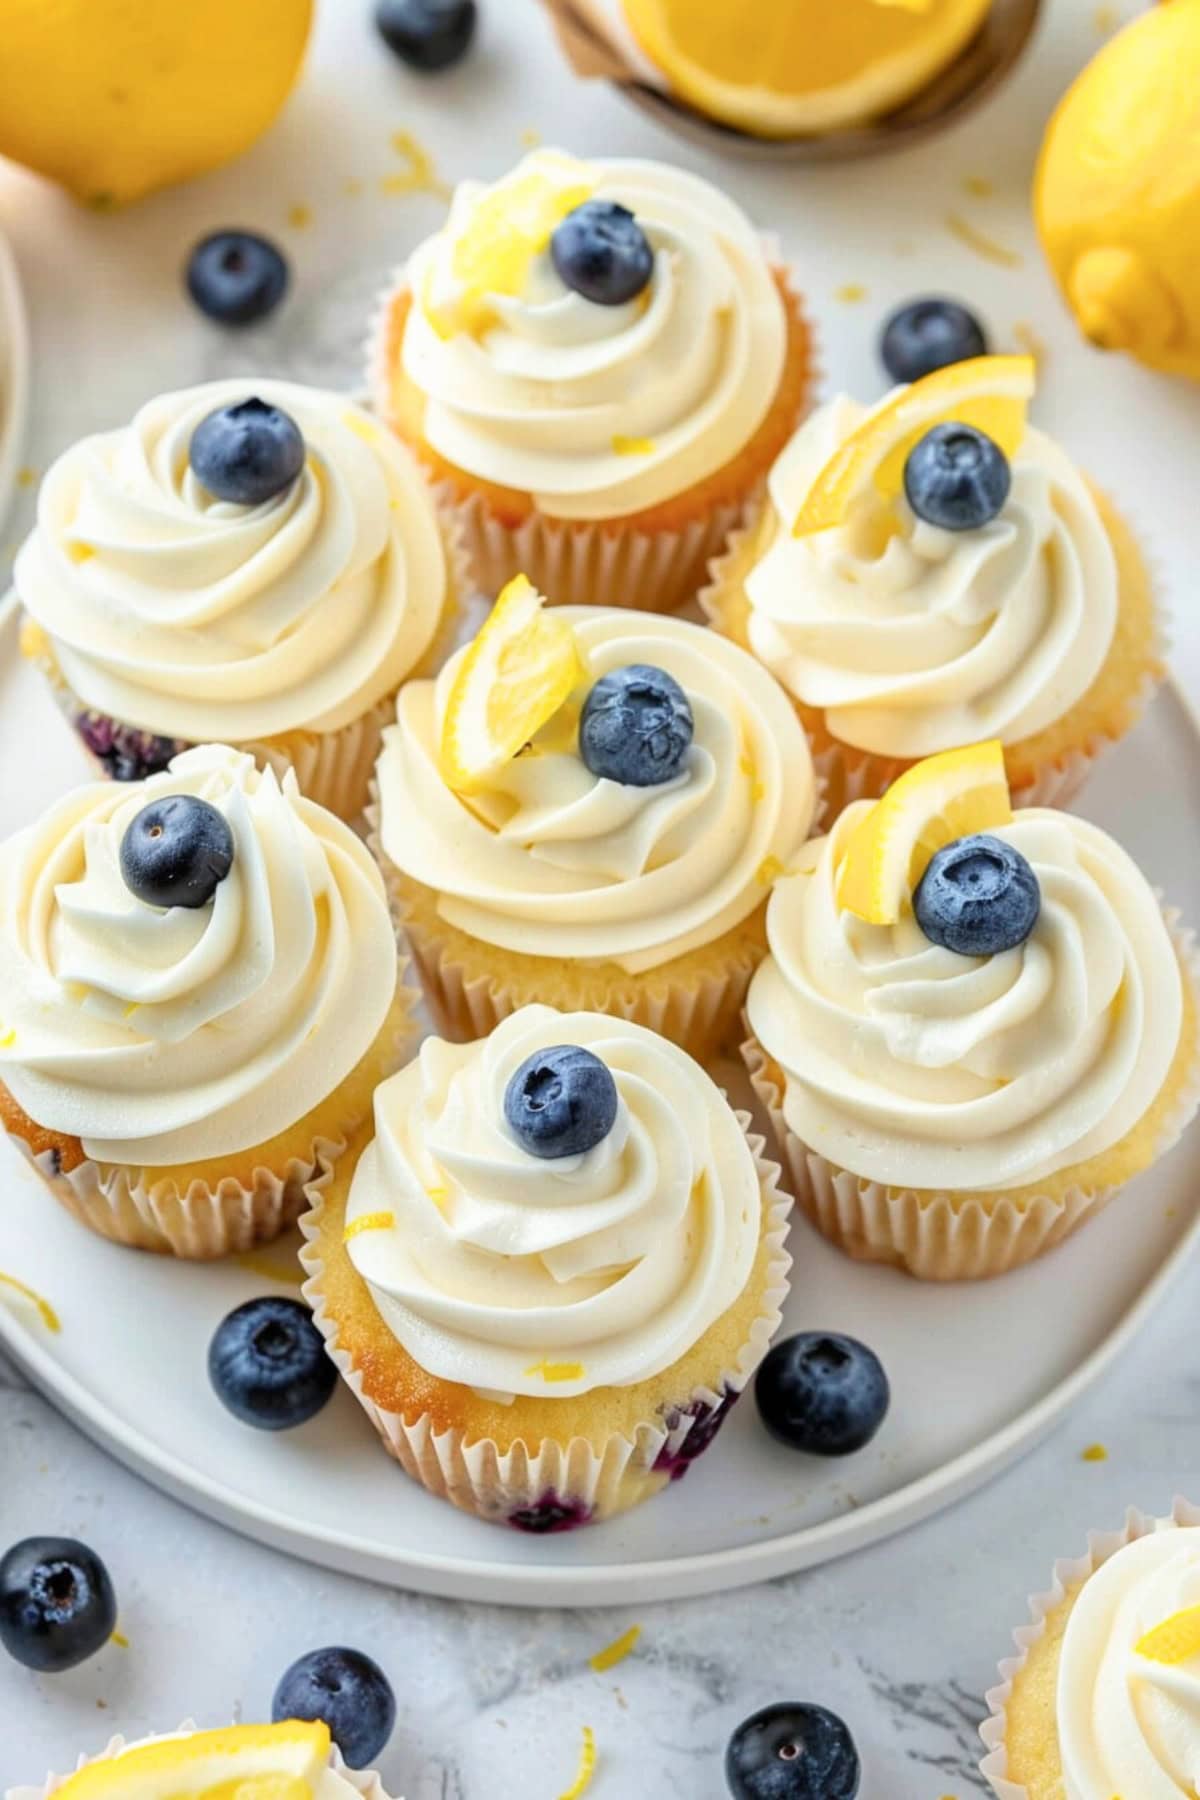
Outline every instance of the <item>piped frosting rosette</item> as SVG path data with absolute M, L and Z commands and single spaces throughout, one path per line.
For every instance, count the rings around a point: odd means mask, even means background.
M 604 1016 L 530 1005 L 503 1022 L 488 1039 L 464 1046 L 428 1039 L 417 1059 L 376 1094 L 374 1137 L 363 1147 L 350 1177 L 315 1184 L 313 1214 L 304 1221 L 309 1298 L 338 1363 L 388 1445 L 410 1474 L 470 1511 L 533 1530 L 552 1497 L 578 1523 L 634 1503 L 686 1467 L 707 1444 L 767 1346 L 786 1287 L 785 1202 L 737 1116 L 697 1063 L 652 1031 Z M 521 1097 L 536 1129 L 562 1092 L 572 1120 L 584 1119 L 588 1135 L 561 1143 L 524 1136 Z M 581 1063 L 607 1094 L 607 1112 L 577 1086 Z
M 1131 858 L 1099 828 L 1069 814 L 1009 807 L 1000 747 L 993 743 L 919 763 L 882 801 L 848 807 L 830 834 L 805 848 L 797 875 L 779 882 L 768 910 L 769 957 L 752 982 L 747 1004 L 750 1067 L 788 1155 L 800 1201 L 820 1228 L 856 1256 L 897 1262 L 928 1278 L 996 1274 L 1063 1238 L 1172 1141 L 1196 1105 L 1193 956 Z M 968 913 L 979 929 L 962 934 Z
M 241 751 L 203 745 L 181 754 L 162 775 L 132 786 L 93 783 L 70 794 L 0 850 L 0 1080 L 8 1096 L 6 1123 L 66 1204 L 107 1235 L 194 1255 L 217 1254 L 233 1239 L 259 1238 L 295 1216 L 303 1183 L 369 1107 L 370 1082 L 395 1065 L 396 1037 L 407 1015 L 383 885 L 367 852 L 349 828 Z M 228 843 L 227 870 L 202 905 L 189 898 L 153 905 L 131 888 L 125 858 L 129 837 L 144 808 L 182 796 L 214 813 Z

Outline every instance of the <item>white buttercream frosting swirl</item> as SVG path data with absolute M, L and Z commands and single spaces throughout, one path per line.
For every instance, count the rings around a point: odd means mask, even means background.
M 787 330 L 783 304 L 758 234 L 739 208 L 708 182 L 671 166 L 622 158 L 580 163 L 557 151 L 535 151 L 496 189 L 472 182 L 458 187 L 446 227 L 414 252 L 407 274 L 414 298 L 403 340 L 403 369 L 426 399 L 423 432 L 429 444 L 449 462 L 481 479 L 531 493 L 542 513 L 573 519 L 605 519 L 650 508 L 700 482 L 730 461 L 749 442 L 772 406 L 784 368 Z M 426 309 L 452 306 L 463 289 L 454 267 L 455 251 L 481 199 L 515 188 L 532 174 L 632 210 L 655 255 L 649 289 L 623 305 L 599 305 L 566 288 L 546 250 L 534 257 L 521 293 L 491 298 L 494 321 L 482 332 L 439 332 Z
M 807 741 L 785 694 L 753 659 L 718 635 L 685 621 L 618 608 L 556 608 L 573 627 L 586 678 L 581 695 L 609 670 L 638 662 L 663 668 L 680 683 L 693 709 L 695 734 L 679 775 L 655 787 L 634 787 L 592 775 L 578 753 L 576 736 L 560 737 L 557 722 L 467 802 L 447 785 L 438 762 L 443 717 L 462 654 L 452 658 L 437 681 L 409 682 L 399 695 L 396 726 L 387 729 L 378 770 L 381 846 L 402 872 L 437 892 L 441 917 L 481 941 L 526 954 L 615 962 L 629 973 L 642 972 L 710 942 L 746 918 L 763 901 L 770 879 L 806 839 L 815 812 L 815 784 Z
M 430 648 L 446 603 L 449 577 L 436 513 L 415 458 L 384 429 L 343 396 L 272 380 L 237 378 L 155 398 L 125 428 L 84 439 L 59 458 L 41 486 L 36 527 L 16 560 L 15 583 L 25 607 L 50 638 L 63 676 L 88 706 L 141 728 L 185 740 L 244 742 L 301 728 L 330 732 L 352 722 L 393 691 Z M 209 413 L 253 396 L 286 411 L 300 427 L 308 449 L 303 473 L 283 493 L 255 507 L 219 501 L 202 486 L 188 464 L 192 434 Z
M 1200 1652 L 1177 1662 L 1162 1662 L 1138 1650 L 1145 1636 L 1177 1615 L 1200 1608 L 1200 1529 L 1166 1526 L 1123 1547 L 1089 1576 L 1074 1603 L 1063 1639 L 1057 1689 L 1057 1726 L 1066 1800 L 1190 1800 L 1200 1789 Z
M 0 846 L 0 1077 L 28 1116 L 46 1129 L 80 1137 L 87 1155 L 104 1162 L 154 1167 L 204 1160 L 264 1144 L 318 1106 L 359 1063 L 385 1022 L 397 985 L 396 947 L 380 876 L 364 846 L 348 827 L 300 794 L 293 777 L 258 771 L 251 757 L 222 746 L 199 746 L 178 756 L 167 771 L 138 784 L 92 783 L 65 796 L 36 824 Z M 199 796 L 223 813 L 234 839 L 234 863 L 209 904 L 197 909 L 155 907 L 136 898 L 122 878 L 119 856 L 124 831 L 148 802 L 173 793 Z
M 770 546 L 744 582 L 750 605 L 749 640 L 756 653 L 800 702 L 823 711 L 835 737 L 866 752 L 912 759 L 992 737 L 1013 745 L 1055 723 L 1085 694 L 1109 653 L 1118 615 L 1118 572 L 1112 544 L 1088 485 L 1059 446 L 1030 427 L 1013 461 L 1011 494 L 998 517 L 980 529 L 952 533 L 919 520 L 902 497 L 891 504 L 871 494 L 837 527 L 799 539 L 791 534 L 794 520 L 819 471 L 871 411 L 841 396 L 804 424 L 770 475 L 770 501 L 775 528 Z
M 1029 808 L 992 833 L 1024 854 L 1042 891 L 1040 917 L 1029 939 L 1017 948 L 985 958 L 965 957 L 926 940 L 909 908 L 894 927 L 869 924 L 837 905 L 837 873 L 848 836 L 871 803 L 862 801 L 845 810 L 831 834 L 805 848 L 800 873 L 776 887 L 768 911 L 769 957 L 756 974 L 747 999 L 751 1030 L 785 1075 L 784 1111 L 789 1127 L 807 1146 L 863 1178 L 920 1190 L 986 1191 L 1029 1185 L 1105 1151 L 1131 1131 L 1154 1102 L 1170 1070 L 1181 1037 L 1183 995 L 1179 963 L 1155 895 L 1129 855 L 1098 827 L 1065 813 Z
M 387 1325 L 417 1363 L 441 1379 L 504 1395 L 567 1396 L 649 1380 L 687 1353 L 735 1301 L 749 1280 L 759 1240 L 761 1191 L 753 1155 L 736 1117 L 708 1075 L 683 1051 L 644 1027 L 592 1013 L 565 1014 L 532 1005 L 507 1018 L 486 1040 L 465 1046 L 427 1039 L 416 1061 L 377 1090 L 375 1138 L 357 1165 L 348 1202 L 349 1253 Z M 504 1097 L 509 1080 L 529 1055 L 559 1043 L 585 1046 L 608 1065 L 619 1095 L 617 1120 L 606 1139 L 582 1155 L 543 1161 L 522 1148 L 505 1122 Z

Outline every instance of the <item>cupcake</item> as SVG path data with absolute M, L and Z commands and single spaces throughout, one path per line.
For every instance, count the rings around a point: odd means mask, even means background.
M 536 1534 L 564 1530 L 626 1510 L 680 1476 L 710 1443 L 765 1352 L 787 1291 L 786 1200 L 745 1126 L 704 1071 L 677 1047 L 642 1026 L 534 1005 L 505 1020 L 486 1040 L 463 1046 L 429 1038 L 412 1064 L 378 1089 L 374 1125 L 312 1190 L 314 1210 L 304 1219 L 306 1294 L 335 1361 L 394 1457 L 424 1487 L 481 1518 Z
M 818 800 L 807 743 L 783 691 L 750 657 L 696 624 L 622 609 L 543 608 L 535 590 L 520 578 L 504 593 L 478 638 L 449 661 L 438 680 L 408 683 L 383 739 L 372 839 L 440 1028 L 459 1040 L 486 1035 L 501 1018 L 532 1001 L 626 1017 L 660 1030 L 697 1056 L 706 1056 L 735 1028 L 751 972 L 765 952 L 764 911 L 770 883 L 807 838 Z
M 305 794 L 349 819 L 362 811 L 385 717 L 401 681 L 430 662 L 447 635 L 466 578 L 456 559 L 452 527 L 442 526 L 417 463 L 376 422 L 343 397 L 281 382 L 235 380 L 211 384 L 153 400 L 125 428 L 83 440 L 58 460 L 41 486 L 36 527 L 17 558 L 14 580 L 29 618 L 23 647 L 46 671 L 71 722 L 105 774 L 130 781 L 157 772 L 191 742 L 233 743 L 281 774 L 293 767 Z
M 905 774 L 880 802 L 857 802 L 799 856 L 800 873 L 778 882 L 767 913 L 770 954 L 749 987 L 747 1062 L 792 1174 L 796 1199 L 819 1230 L 855 1258 L 893 1263 L 929 1280 L 989 1276 L 1027 1262 L 1067 1236 L 1173 1143 L 1195 1110 L 1198 1090 L 1195 956 L 1131 858 L 1097 826 L 1060 811 L 1009 808 L 1000 747 L 994 743 L 929 759 Z
M 422 458 L 465 528 L 479 584 L 491 594 L 522 570 L 563 603 L 627 605 L 646 610 L 670 610 L 691 598 L 802 414 L 810 379 L 810 335 L 784 273 L 740 210 L 708 182 L 664 164 L 621 159 L 584 162 L 554 150 L 538 150 L 499 183 L 460 185 L 444 229 L 419 247 L 382 305 L 372 340 L 370 379 L 377 409 Z
M 1031 1622 L 1015 1632 L 1017 1655 L 1001 1665 L 1001 1684 L 986 1697 L 993 1710 L 981 1733 L 990 1750 L 981 1768 L 999 1800 L 1190 1800 L 1195 1793 L 1200 1751 L 1195 1705 L 1200 1657 L 1200 1508 L 1178 1500 L 1170 1518 L 1156 1520 L 1131 1510 L 1123 1530 L 1092 1534 L 1084 1556 L 1056 1564 L 1050 1588 L 1030 1601 Z
M 248 1794 L 269 1790 L 294 1800 L 302 1794 L 313 1800 L 389 1800 L 376 1774 L 348 1769 L 324 1724 L 287 1720 L 273 1725 L 249 1725 L 201 1732 L 187 1724 L 178 1732 L 129 1744 L 117 1736 L 97 1758 L 80 1758 L 75 1775 L 50 1777 L 44 1784 L 7 1790 L 6 1800 L 128 1800 L 133 1791 L 143 1800 L 175 1800 L 184 1795 Z
M 347 826 L 300 794 L 294 777 L 259 771 L 248 753 L 202 745 L 178 755 L 167 771 L 132 786 L 92 783 L 60 799 L 40 822 L 0 845 L 0 1123 L 68 1211 L 109 1240 L 192 1258 L 214 1258 L 275 1236 L 302 1210 L 304 1186 L 369 1114 L 374 1087 L 400 1063 L 410 1009 L 382 883 L 365 847 Z
M 1099 753 L 1130 728 L 1161 668 L 1152 588 L 1132 534 L 1056 443 L 1024 422 L 1035 374 L 1032 358 L 980 357 L 939 370 L 868 409 L 842 397 L 820 410 L 799 432 L 775 466 L 759 516 L 717 564 L 702 603 L 717 628 L 752 650 L 785 686 L 807 727 L 833 803 L 877 795 L 915 760 L 985 739 L 1001 740 L 1014 797 L 1022 804 L 1062 803 L 1075 791 Z

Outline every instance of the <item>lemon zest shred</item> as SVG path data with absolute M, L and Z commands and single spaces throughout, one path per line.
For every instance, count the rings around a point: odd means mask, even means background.
M 0 1035 L 0 1049 L 5 1049 L 12 1048 L 17 1039 L 17 1033 L 15 1028 L 9 1028 Z
M 55 1310 L 47 1300 L 34 1289 L 14 1276 L 0 1272 L 0 1284 L 14 1291 L 33 1305 L 46 1329 L 53 1335 L 59 1335 L 62 1329 L 61 1322 Z
M 313 222 L 313 214 L 311 208 L 305 204 L 297 203 L 290 208 L 287 215 L 287 224 L 292 228 L 298 230 L 308 229 Z
M 946 215 L 945 224 L 950 233 L 966 246 L 984 259 L 1003 267 L 1014 269 L 1024 266 L 1024 258 L 1020 253 L 1002 244 L 958 214 L 952 212 Z
M 584 1726 L 582 1732 L 582 1743 L 577 1774 L 573 1783 L 559 1798 L 559 1800 L 580 1800 L 590 1786 L 594 1775 L 597 1763 L 597 1751 L 594 1730 L 589 1726 Z
M 862 283 L 851 282 L 840 285 L 835 291 L 835 299 L 844 304 L 856 304 L 865 301 L 868 296 L 868 290 Z
M 446 1202 L 449 1196 L 449 1187 L 442 1185 L 426 1187 L 427 1196 L 439 1211 L 444 1213 Z
M 343 414 L 343 422 L 347 428 L 365 442 L 373 446 L 379 442 L 379 433 L 373 422 L 359 412 L 351 410 Z
M 585 1374 L 585 1366 L 578 1362 L 551 1362 L 547 1358 L 543 1358 L 525 1370 L 526 1375 L 541 1375 L 547 1383 L 581 1380 Z
M 653 438 L 642 436 L 629 436 L 622 434 L 615 434 L 612 439 L 612 449 L 617 456 L 630 457 L 650 455 L 656 450 L 656 444 Z
M 24 466 L 19 470 L 16 478 L 18 486 L 25 489 L 35 486 L 39 479 L 37 470 L 28 466 Z
M 787 867 L 778 857 L 772 854 L 763 859 L 756 872 L 756 879 L 762 886 L 770 886 L 779 878 L 787 874 Z
M 1108 1449 L 1101 1443 L 1094 1443 L 1083 1450 L 1081 1454 L 1081 1460 L 1092 1463 L 1105 1462 L 1108 1458 Z
M 589 1659 L 589 1665 L 596 1674 L 606 1673 L 627 1658 L 636 1647 L 642 1634 L 642 1626 L 635 1624 L 619 1637 Z
M 130 1648 L 130 1642 L 127 1636 L 119 1629 L 115 1629 L 111 1635 L 111 1641 L 115 1646 L 126 1650 Z
M 348 1242 L 364 1233 L 393 1228 L 396 1222 L 394 1211 L 377 1211 L 363 1214 L 346 1224 L 343 1233 L 343 1242 Z

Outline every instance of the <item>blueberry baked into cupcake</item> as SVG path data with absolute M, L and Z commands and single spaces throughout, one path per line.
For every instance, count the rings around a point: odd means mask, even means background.
M 478 582 L 490 594 L 521 571 L 563 603 L 632 605 L 646 610 L 674 608 L 690 598 L 803 412 L 810 383 L 810 336 L 788 281 L 743 213 L 711 184 L 666 164 L 620 159 L 585 161 L 543 148 L 496 184 L 462 183 L 444 228 L 417 249 L 383 304 L 372 342 L 370 379 L 377 409 L 416 450 L 465 525 Z
M 328 1178 L 313 1184 L 313 1211 L 304 1219 L 306 1294 L 336 1362 L 393 1455 L 426 1488 L 480 1517 L 535 1534 L 569 1529 L 632 1507 L 681 1475 L 710 1443 L 765 1352 L 787 1291 L 786 1198 L 745 1125 L 698 1063 L 651 1030 L 595 1014 L 531 1006 L 508 1018 L 485 1040 L 463 1046 L 429 1038 L 413 1063 L 378 1089 L 374 1121 Z
M 189 743 L 226 742 L 246 749 L 281 774 L 293 767 L 303 792 L 348 819 L 362 811 L 385 717 L 401 681 L 431 661 L 447 638 L 466 579 L 451 527 L 440 522 L 419 467 L 392 435 L 342 396 L 275 381 L 224 381 L 153 399 L 126 428 L 85 439 L 58 459 L 42 484 L 35 530 L 18 556 L 14 580 L 28 617 L 23 646 L 48 674 L 65 711 L 105 775 L 134 780 L 158 771 Z
M 369 1114 L 374 1087 L 403 1060 L 410 1011 L 383 886 L 369 853 L 348 826 L 300 795 L 294 777 L 259 771 L 250 755 L 222 746 L 198 746 L 178 756 L 167 771 L 136 784 L 92 783 L 61 798 L 39 822 L 0 845 L 0 1122 L 62 1204 L 90 1228 L 119 1243 L 195 1258 L 215 1257 L 272 1237 L 297 1218 L 305 1185 Z
M 1061 1241 L 1172 1145 L 1196 1109 L 1199 1088 L 1195 951 L 1130 857 L 1096 825 L 1052 809 L 1011 810 L 1000 746 L 995 742 L 927 759 L 902 776 L 879 802 L 856 802 L 797 858 L 800 872 L 777 883 L 767 912 L 770 953 L 748 990 L 746 1060 L 791 1172 L 796 1199 L 819 1230 L 854 1257 L 894 1263 L 930 1280 L 990 1276 L 1026 1262 Z
M 842 396 L 819 410 L 802 428 L 774 467 L 760 515 L 717 564 L 701 601 L 713 625 L 752 651 L 789 691 L 812 739 L 817 768 L 829 779 L 831 804 L 878 795 L 905 769 L 926 756 L 992 738 L 1002 741 L 1012 793 L 1020 804 L 1061 803 L 1077 789 L 1099 753 L 1131 728 L 1162 669 L 1151 581 L 1129 529 L 1060 447 L 1025 421 L 1034 386 L 1034 361 L 1024 356 L 981 356 L 936 370 L 867 409 Z
M 441 1029 L 460 1039 L 484 1035 L 505 1015 L 532 1001 L 632 1018 L 663 1032 L 702 1058 L 734 1030 L 750 974 L 765 952 L 764 907 L 771 882 L 808 837 L 818 798 L 805 736 L 782 689 L 749 656 L 698 625 L 620 608 L 545 608 L 531 584 L 519 577 L 504 593 L 476 640 L 453 657 L 437 680 L 407 683 L 380 757 L 373 843 Z

